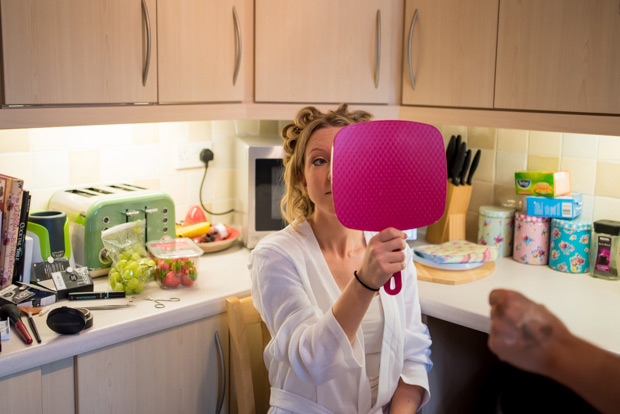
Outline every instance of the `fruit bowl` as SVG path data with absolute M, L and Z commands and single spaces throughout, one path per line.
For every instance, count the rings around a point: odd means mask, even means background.
M 147 243 L 148 249 L 156 263 L 158 270 L 155 279 L 159 286 L 165 289 L 176 288 L 180 286 L 192 286 L 196 283 L 199 267 L 199 257 L 204 253 L 190 238 L 179 238 L 175 239 L 158 241 L 151 241 Z
M 240 235 L 240 231 L 233 227 L 229 226 L 225 226 L 226 228 L 227 234 L 226 238 L 220 239 L 216 239 L 213 241 L 207 242 L 203 242 L 197 241 L 197 245 L 205 252 L 215 252 L 223 250 L 231 246 L 238 239 Z

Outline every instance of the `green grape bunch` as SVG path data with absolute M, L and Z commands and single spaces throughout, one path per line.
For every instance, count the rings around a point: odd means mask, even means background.
M 117 261 L 114 261 L 109 273 L 109 281 L 111 289 L 115 291 L 124 291 L 128 295 L 137 294 L 141 293 L 146 283 L 154 279 L 158 270 L 156 263 L 153 259 L 140 253 L 135 249 L 130 246 L 121 251 Z

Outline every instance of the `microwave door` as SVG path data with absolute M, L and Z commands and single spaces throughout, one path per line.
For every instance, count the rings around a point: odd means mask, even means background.
M 255 231 L 276 231 L 284 228 L 285 224 L 280 211 L 280 202 L 284 193 L 283 169 L 284 170 L 282 159 L 271 158 L 256 159 L 255 194 Z

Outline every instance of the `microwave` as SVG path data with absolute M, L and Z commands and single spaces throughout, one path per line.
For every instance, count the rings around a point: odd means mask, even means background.
M 284 178 L 283 155 L 284 155 L 282 138 L 274 135 L 264 136 L 235 136 L 235 150 L 236 198 L 238 202 L 236 209 L 240 215 L 240 232 L 244 245 L 249 248 L 254 248 L 260 239 L 273 232 L 283 229 L 286 225 L 280 210 L 280 203 L 285 191 Z

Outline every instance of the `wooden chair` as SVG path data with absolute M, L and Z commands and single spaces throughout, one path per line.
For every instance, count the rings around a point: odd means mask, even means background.
M 240 299 L 236 297 L 226 298 L 228 323 L 230 338 L 230 355 L 233 379 L 231 383 L 236 390 L 236 398 L 238 413 L 244 414 L 266 413 L 269 407 L 270 388 L 267 371 L 263 358 L 263 351 L 270 338 L 270 334 L 253 304 L 252 297 Z

